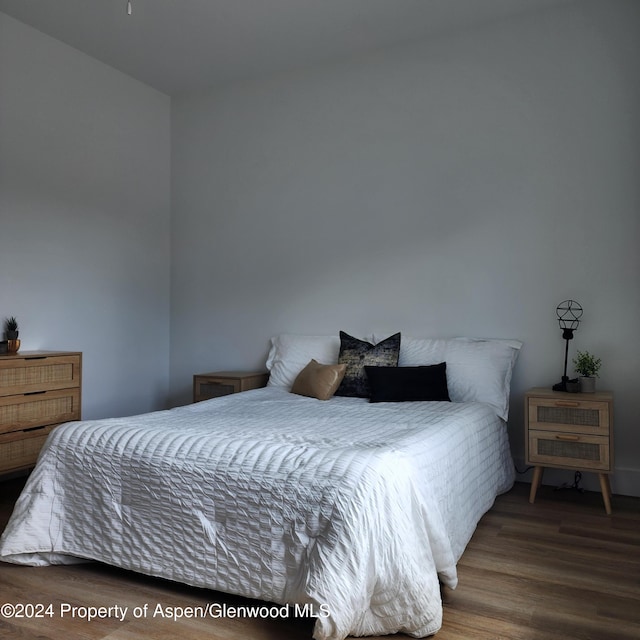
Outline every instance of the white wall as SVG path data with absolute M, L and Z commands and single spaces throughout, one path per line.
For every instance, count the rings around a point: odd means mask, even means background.
M 84 353 L 83 417 L 90 418 L 141 412 L 165 407 L 169 377 L 169 334 L 170 98 L 1 13 L 0 15 L 0 319 L 14 314 L 19 319 L 22 350 L 39 349 L 79 350 Z
M 633 375 L 638 360 L 640 197 L 640 88 L 640 3 L 623 0 L 593 0 L 517 18 L 487 27 L 350 61 L 172 100 L 172 266 L 171 385 L 173 403 L 189 401 L 192 373 L 219 369 L 263 367 L 270 336 L 277 333 L 394 332 L 423 336 L 465 335 L 520 338 L 525 344 L 515 373 L 510 433 L 516 459 L 523 465 L 522 394 L 529 386 L 554 384 L 562 373 L 563 343 L 555 315 L 556 304 L 570 297 L 579 301 L 586 311 L 572 347 L 593 351 L 605 361 L 599 386 L 615 390 L 616 492 L 640 494 L 640 404 Z

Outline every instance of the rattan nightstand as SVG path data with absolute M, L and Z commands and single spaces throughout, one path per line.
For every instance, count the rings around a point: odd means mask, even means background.
M 603 500 L 607 514 L 611 513 L 611 492 L 609 476 L 613 468 L 613 395 L 610 391 L 582 394 L 559 392 L 543 388 L 534 388 L 525 394 L 526 463 L 535 467 L 529 501 L 533 504 L 545 467 L 581 470 L 598 473 Z

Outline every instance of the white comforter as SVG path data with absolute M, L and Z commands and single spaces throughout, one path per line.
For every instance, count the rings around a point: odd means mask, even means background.
M 92 559 L 151 575 L 281 604 L 312 603 L 320 610 L 313 636 L 318 640 L 402 632 L 419 637 L 435 633 L 441 625 L 442 609 L 438 578 L 452 588 L 457 584 L 456 564 L 483 513 L 491 506 L 496 495 L 512 487 L 513 469 L 505 425 L 486 404 L 422 403 L 370 404 L 362 399 L 336 398 L 323 402 L 270 387 L 170 410 L 127 418 L 70 423 L 56 429 L 46 444 L 0 542 L 0 558 L 9 562 L 40 565 Z

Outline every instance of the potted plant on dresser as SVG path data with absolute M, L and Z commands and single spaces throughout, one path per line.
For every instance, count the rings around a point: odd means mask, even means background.
M 5 332 L 7 343 L 7 349 L 8 353 L 16 353 L 20 347 L 20 341 L 18 337 L 19 336 L 18 325 L 16 318 L 12 316 L 5 320 Z
M 577 355 L 573 360 L 575 371 L 580 375 L 580 391 L 586 393 L 594 393 L 596 389 L 596 379 L 601 366 L 601 359 L 597 358 L 587 351 L 577 351 Z

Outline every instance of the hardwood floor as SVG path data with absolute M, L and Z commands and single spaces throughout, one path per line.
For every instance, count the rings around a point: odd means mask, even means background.
M 529 485 L 517 484 L 511 492 L 499 497 L 491 511 L 484 516 L 459 564 L 459 584 L 457 590 L 444 589 L 444 624 L 436 636 L 437 640 L 627 640 L 640 638 L 640 499 L 613 496 L 613 516 L 606 516 L 599 493 L 557 492 L 543 485 L 533 506 L 528 503 Z M 55 614 L 51 617 L 0 618 L 1 640 L 169 640 L 180 639 L 247 640 L 310 640 L 313 622 L 309 619 L 293 617 L 255 621 L 244 619 L 177 620 L 150 615 L 156 607 L 192 607 L 213 602 L 219 606 L 250 604 L 244 599 L 158 580 L 96 564 L 34 568 L 0 563 L 0 606 L 4 603 L 52 603 Z M 70 613 L 60 616 L 61 605 L 105 607 L 117 604 L 129 608 L 123 622 L 114 617 L 85 621 Z M 0 529 L 3 529 L 22 484 L 20 479 L 0 483 Z M 148 606 L 147 615 L 133 616 L 134 608 Z

